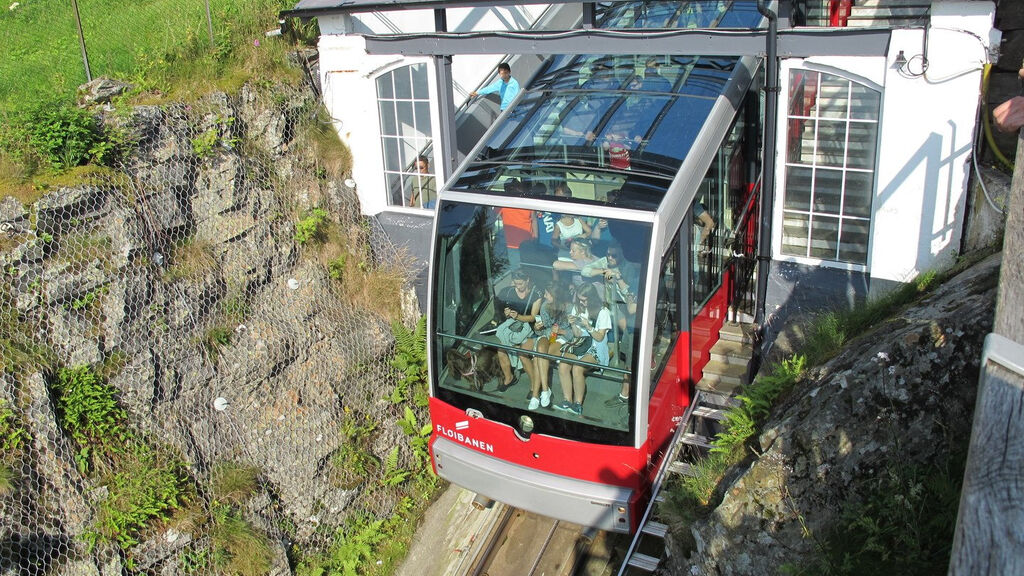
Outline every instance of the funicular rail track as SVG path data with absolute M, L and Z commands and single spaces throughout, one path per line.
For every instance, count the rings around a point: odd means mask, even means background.
M 610 556 L 607 552 L 607 533 L 591 531 L 579 525 L 557 520 L 511 507 L 505 507 L 484 539 L 476 549 L 476 554 L 463 573 L 470 576 L 529 576 L 533 575 L 556 576 L 612 574 L 615 568 L 610 565 Z

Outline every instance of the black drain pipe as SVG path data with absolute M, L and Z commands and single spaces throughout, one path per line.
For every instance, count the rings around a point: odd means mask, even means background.
M 766 298 L 771 257 L 771 227 L 774 195 L 777 118 L 779 87 L 777 53 L 778 15 L 768 8 L 765 0 L 757 0 L 758 11 L 768 19 L 769 26 L 766 40 L 765 117 L 761 195 L 760 202 L 760 230 L 758 251 L 757 288 L 757 301 L 754 322 L 758 328 L 762 330 L 765 319 Z

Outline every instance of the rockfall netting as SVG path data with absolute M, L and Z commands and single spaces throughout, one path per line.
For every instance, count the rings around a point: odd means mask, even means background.
M 244 88 L 236 95 L 214 94 L 193 103 L 133 107 L 96 113 L 130 145 L 116 171 L 91 171 L 77 183 L 53 187 L 28 205 L 9 195 L 0 206 L 0 574 L 283 574 L 318 566 L 311 558 L 337 553 L 339 538 L 408 506 L 409 486 L 426 466 L 423 427 L 427 417 L 416 375 L 397 370 L 415 351 L 416 305 L 403 257 L 360 211 L 354 189 L 346 186 L 337 142 L 314 96 L 302 88 L 278 85 Z

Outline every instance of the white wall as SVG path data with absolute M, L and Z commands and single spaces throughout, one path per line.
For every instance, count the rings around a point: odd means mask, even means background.
M 320 72 L 324 100 L 341 138 L 351 148 L 353 160 L 353 173 L 364 214 L 375 214 L 385 210 L 422 212 L 416 208 L 389 207 L 384 176 L 375 80 L 377 76 L 397 67 L 419 62 L 427 62 L 431 100 L 436 103 L 438 90 L 432 58 L 370 55 L 366 54 L 362 33 L 433 32 L 434 18 L 431 10 L 411 10 L 359 15 L 355 17 L 320 17 L 321 38 L 319 42 Z M 529 27 L 546 9 L 546 5 L 529 5 L 518 7 L 447 9 L 448 28 L 452 31 L 525 29 Z M 453 57 L 451 70 L 454 84 L 453 91 L 455 105 L 459 107 L 506 55 L 467 56 Z M 439 124 L 436 106 L 432 106 L 432 125 L 436 139 Z M 443 182 L 449 174 L 437 173 L 438 182 Z M 443 169 L 440 162 L 433 162 L 432 169 Z
M 954 258 L 959 247 L 964 218 L 971 151 L 975 136 L 982 68 L 985 63 L 994 14 L 992 2 L 952 1 L 934 3 L 926 49 L 923 29 L 894 29 L 886 58 L 813 58 L 784 61 L 780 71 L 784 83 L 791 68 L 800 66 L 826 71 L 882 88 L 879 140 L 867 271 L 873 279 L 907 281 L 923 271 L 943 266 Z M 781 207 L 785 169 L 784 146 L 780 146 L 773 252 L 777 259 L 864 270 L 864 267 L 781 256 Z M 779 134 L 781 143 L 785 141 L 787 101 L 780 102 Z M 900 50 L 910 63 L 900 68 L 895 62 Z M 928 70 L 922 74 L 921 55 L 927 56 Z

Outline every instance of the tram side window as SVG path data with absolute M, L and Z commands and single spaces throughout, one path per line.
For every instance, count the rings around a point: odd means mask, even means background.
M 658 377 L 668 362 L 682 327 L 679 312 L 679 303 L 681 302 L 679 276 L 679 235 L 676 236 L 662 262 L 658 290 L 654 322 L 654 339 L 651 369 L 652 394 L 658 380 Z

